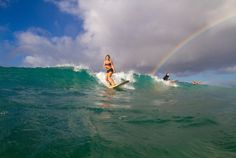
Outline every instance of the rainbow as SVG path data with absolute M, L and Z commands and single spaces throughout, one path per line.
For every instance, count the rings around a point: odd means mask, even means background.
M 182 41 L 175 46 L 171 51 L 167 53 L 168 54 L 161 59 L 161 60 L 154 68 L 150 73 L 153 75 L 155 75 L 158 70 L 166 63 L 168 59 L 176 53 L 182 48 L 193 40 L 197 37 L 201 35 L 203 33 L 223 23 L 236 17 L 236 14 L 235 14 L 217 20 L 199 29 L 193 33 L 190 34 L 190 36 L 185 37 Z

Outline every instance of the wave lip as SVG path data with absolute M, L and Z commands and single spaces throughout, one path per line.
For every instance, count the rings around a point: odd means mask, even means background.
M 68 64 L 59 64 L 55 66 L 58 67 L 72 67 L 74 71 L 88 70 L 89 70 L 89 67 L 85 65 L 80 64 L 82 65 Z

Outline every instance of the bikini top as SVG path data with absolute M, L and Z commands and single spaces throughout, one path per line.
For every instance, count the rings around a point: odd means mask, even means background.
M 106 64 L 105 62 L 105 66 L 111 66 L 111 63 Z

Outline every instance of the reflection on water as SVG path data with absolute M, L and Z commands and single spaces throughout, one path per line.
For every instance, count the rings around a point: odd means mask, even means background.
M 101 95 L 102 99 L 99 104 L 100 107 L 103 108 L 108 108 L 112 107 L 111 104 L 112 101 L 116 93 L 116 91 L 112 89 L 105 89 L 105 90 L 101 92 Z

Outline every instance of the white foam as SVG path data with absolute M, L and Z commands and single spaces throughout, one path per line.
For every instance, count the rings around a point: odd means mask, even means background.
M 115 83 L 119 83 L 122 82 L 122 78 L 124 80 L 128 80 L 130 83 L 124 85 L 123 87 L 127 89 L 135 89 L 132 85 L 135 81 L 134 76 L 134 72 L 132 71 L 130 71 L 126 73 L 124 72 L 117 72 L 112 75 L 112 77 L 115 82 Z M 99 73 L 95 73 L 97 78 L 99 79 L 100 83 L 104 84 L 104 85 L 108 86 L 108 84 L 105 79 L 106 74 L 104 73 L 106 72 L 97 72 Z

